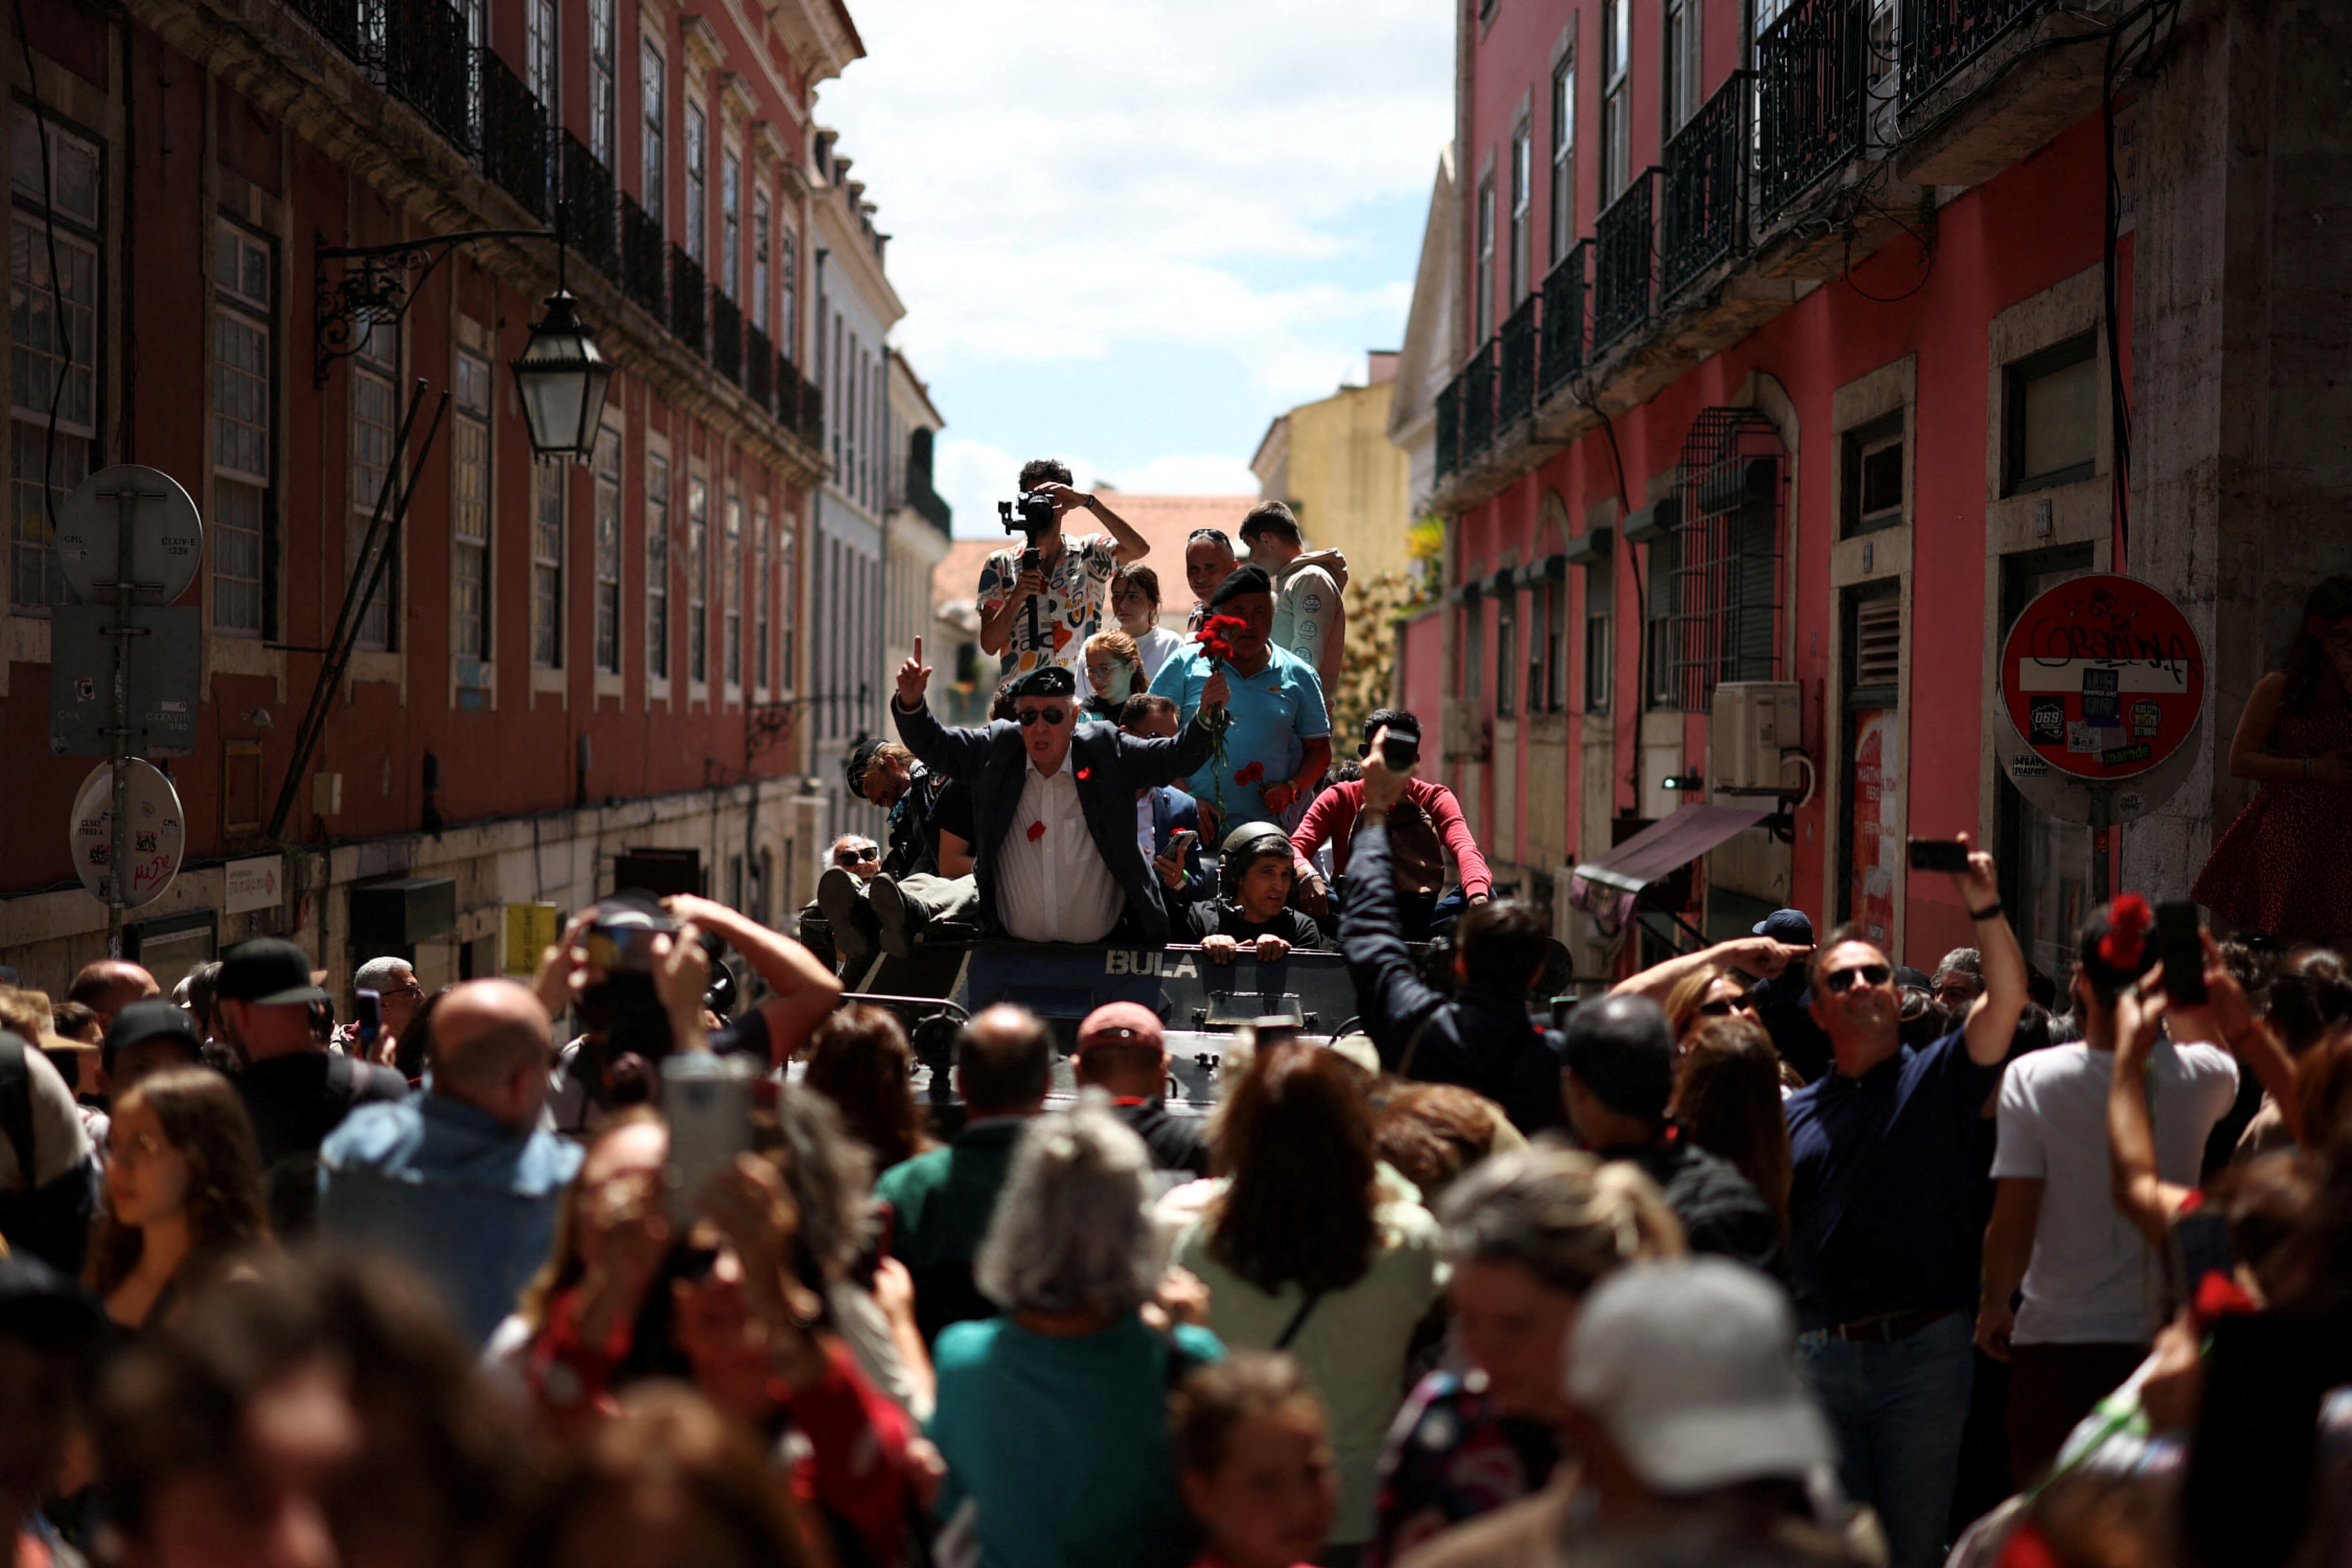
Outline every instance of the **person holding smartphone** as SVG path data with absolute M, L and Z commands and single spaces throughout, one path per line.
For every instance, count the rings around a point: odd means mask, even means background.
M 1180 787 L 1170 785 L 1138 792 L 1137 839 L 1171 905 L 1191 902 L 1212 895 L 1216 885 L 1200 846 L 1200 807 L 1194 798 Z M 1178 707 L 1172 699 L 1145 692 L 1129 698 L 1119 712 L 1121 731 L 1139 739 L 1171 740 L 1179 735 Z
M 1424 942 L 1447 926 L 1466 908 L 1486 903 L 1492 893 L 1492 873 L 1451 789 L 1413 775 L 1388 821 L 1396 895 L 1407 941 Z M 1328 842 L 1335 877 L 1347 875 L 1354 827 L 1364 801 L 1365 784 L 1360 779 L 1339 783 L 1318 794 L 1292 834 L 1300 908 L 1318 918 L 1330 914 L 1330 888 L 1313 864 L 1316 851 Z M 1385 727 L 1389 736 L 1389 767 L 1402 773 L 1419 760 L 1423 731 L 1419 719 L 1406 710 L 1382 708 L 1365 719 L 1359 757 L 1370 756 L 1372 737 Z M 1445 857 L 1450 853 L 1458 870 L 1457 886 L 1447 888 Z

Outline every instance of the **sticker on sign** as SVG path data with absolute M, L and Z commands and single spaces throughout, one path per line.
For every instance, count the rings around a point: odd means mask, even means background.
M 2026 605 L 2004 638 L 1998 668 L 2004 712 L 2018 736 L 2045 764 L 2065 774 L 2095 783 L 2129 777 L 2155 770 L 2187 742 L 2197 722 L 2204 694 L 2205 670 L 2199 637 L 2179 607 L 2151 584 L 2115 574 L 2095 574 L 2063 581 Z

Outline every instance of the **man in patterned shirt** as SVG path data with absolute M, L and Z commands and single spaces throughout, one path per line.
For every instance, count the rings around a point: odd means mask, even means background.
M 1051 495 L 1055 505 L 1054 524 L 1024 545 L 1010 545 L 991 554 L 983 563 L 978 588 L 982 649 L 1001 657 L 1000 685 L 1051 664 L 1079 673 L 1085 642 L 1099 629 L 1106 586 L 1118 567 L 1141 561 L 1150 552 L 1147 542 L 1096 496 L 1076 491 L 1069 468 L 1055 459 L 1032 459 L 1020 470 L 1019 489 Z M 1064 521 L 1070 512 L 1090 510 L 1108 527 L 1109 533 L 1065 538 Z M 1021 559 L 1028 547 L 1036 552 L 1035 563 L 1024 571 Z

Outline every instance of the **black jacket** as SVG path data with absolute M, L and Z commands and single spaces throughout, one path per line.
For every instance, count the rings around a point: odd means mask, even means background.
M 1682 1223 L 1690 1251 L 1727 1257 L 1786 1280 L 1787 1260 L 1780 1220 L 1751 1182 L 1727 1161 L 1691 1142 L 1676 1130 L 1670 1130 L 1665 1140 L 1656 1144 L 1601 1150 L 1601 1159 L 1634 1163 L 1654 1180 Z
M 1164 786 L 1198 770 L 1213 754 L 1214 736 L 1197 719 L 1172 740 L 1142 739 L 1101 722 L 1079 722 L 1070 742 L 1078 798 L 1095 846 L 1122 892 L 1143 941 L 1165 943 L 1170 929 L 1157 879 L 1145 861 L 1136 834 L 1137 791 Z M 973 847 L 980 921 L 992 934 L 1002 930 L 996 905 L 998 862 L 1003 839 L 1012 829 L 1030 763 L 1017 723 L 1002 720 L 981 729 L 943 727 L 924 705 L 908 713 L 892 697 L 891 710 L 901 738 L 933 773 L 969 784 L 977 834 Z
M 1556 1031 L 1540 1030 L 1528 1020 L 1522 999 L 1486 997 L 1468 993 L 1448 999 L 1421 981 L 1402 932 L 1391 870 L 1387 825 L 1358 820 L 1351 845 L 1347 900 L 1340 917 L 1340 943 L 1354 982 L 1360 1017 L 1387 1069 L 1415 1079 L 1463 1085 L 1499 1103 L 1517 1128 L 1528 1134 L 1566 1124 L 1561 1079 L 1563 1039 Z
M 938 837 L 940 826 L 940 815 L 955 785 L 947 778 L 935 774 L 918 762 L 912 769 L 908 787 L 889 814 L 887 849 L 879 868 L 895 879 L 938 872 Z
M 1227 935 L 1244 943 L 1254 942 L 1260 935 L 1276 935 L 1296 950 L 1314 950 L 1322 946 L 1322 933 L 1313 918 L 1290 908 L 1278 909 L 1272 919 L 1265 922 L 1252 921 L 1237 905 L 1222 899 L 1213 899 L 1178 906 L 1171 913 L 1171 933 L 1174 941 L 1197 943 L 1207 935 Z

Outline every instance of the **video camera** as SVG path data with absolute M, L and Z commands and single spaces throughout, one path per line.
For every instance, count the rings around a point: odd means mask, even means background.
M 1005 532 L 1025 532 L 1034 546 L 1036 537 L 1053 528 L 1056 516 L 1054 500 L 1050 494 L 1035 491 L 1023 491 L 1014 501 L 999 501 L 998 506 L 1000 519 Z

